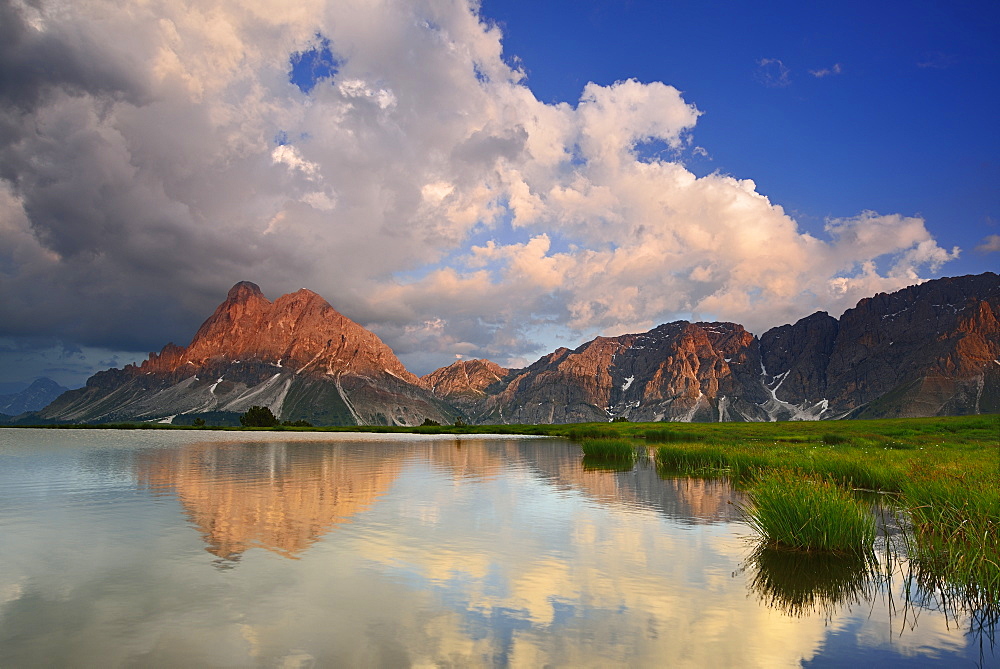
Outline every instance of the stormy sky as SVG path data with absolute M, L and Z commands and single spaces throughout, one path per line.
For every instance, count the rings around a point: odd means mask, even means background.
M 132 362 L 172 341 L 184 345 L 236 281 L 253 280 L 271 299 L 304 286 L 318 292 L 342 313 L 375 331 L 417 375 L 464 357 L 486 357 L 506 366 L 521 366 L 560 345 L 575 347 L 590 337 L 640 331 L 676 319 L 732 320 L 758 333 L 822 309 L 838 315 L 862 297 L 936 277 L 996 269 L 1000 241 L 997 155 L 998 11 L 994 3 L 914 3 L 905 17 L 849 2 L 833 11 L 778 2 L 766 16 L 747 3 L 608 1 L 552 2 L 433 0 L 342 1 L 0 0 L 0 385 L 45 375 L 75 387 L 96 370 Z

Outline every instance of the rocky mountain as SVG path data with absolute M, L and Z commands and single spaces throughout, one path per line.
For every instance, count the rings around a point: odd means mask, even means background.
M 490 361 L 474 359 L 458 361 L 421 378 L 422 382 L 437 396 L 463 411 L 467 419 L 477 422 L 479 410 L 493 388 L 500 388 L 511 371 Z
M 46 377 L 42 377 L 33 381 L 27 388 L 16 393 L 0 395 L 0 414 L 15 416 L 23 413 L 40 410 L 49 404 L 60 395 L 69 389 Z
M 419 379 L 406 370 L 390 349 L 373 334 L 337 312 L 317 294 L 304 289 L 270 302 L 253 283 L 239 282 L 185 348 L 169 344 L 140 365 L 97 373 L 83 389 L 67 392 L 32 418 L 42 421 L 89 422 L 137 420 L 234 422 L 251 405 L 266 405 L 283 420 L 306 420 L 315 424 L 419 424 L 428 418 L 446 424 L 460 417 L 471 423 L 562 423 L 623 418 L 634 421 L 762 421 L 1000 413 L 1000 276 L 989 274 L 940 279 L 862 300 L 838 319 L 822 311 L 754 337 L 739 324 L 677 321 L 643 333 L 597 338 L 573 350 L 560 348 L 524 369 L 506 369 L 486 360 L 459 361 Z
M 881 294 L 862 300 L 839 319 L 839 329 L 826 370 L 827 379 L 826 394 L 833 410 L 850 412 L 851 417 L 925 416 L 1000 412 L 1000 277 L 991 272 L 980 275 L 934 280 L 889 294 Z
M 477 386 L 481 401 L 466 392 L 461 409 L 473 420 L 484 423 L 560 423 L 609 420 L 621 416 L 633 421 L 737 421 L 826 419 L 848 417 L 898 417 L 1000 412 L 1000 276 L 989 274 L 941 279 L 865 299 L 838 319 L 820 311 L 793 324 L 773 328 L 757 339 L 738 324 L 677 322 L 662 325 L 646 333 L 597 338 L 573 350 L 559 349 L 526 368 L 509 372 L 503 380 Z M 423 378 L 444 379 L 463 378 L 457 363 Z M 447 399 L 454 386 L 448 385 L 438 395 Z
M 339 313 L 316 293 L 303 289 L 270 302 L 252 282 L 236 284 L 210 318 L 204 322 L 187 348 L 168 343 L 159 354 L 153 353 L 141 365 L 109 370 L 92 376 L 84 388 L 64 394 L 38 414 L 44 420 L 66 422 L 103 422 L 133 420 L 156 420 L 188 423 L 201 416 L 212 422 L 232 423 L 252 405 L 268 406 L 281 420 L 305 420 L 315 424 L 367 424 L 416 425 L 428 418 L 448 423 L 459 413 L 432 395 L 376 335 Z

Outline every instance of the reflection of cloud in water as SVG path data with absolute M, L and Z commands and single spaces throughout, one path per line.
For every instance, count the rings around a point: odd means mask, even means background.
M 381 566 L 386 578 L 434 594 L 458 619 L 434 629 L 437 637 L 416 643 L 417 649 L 429 645 L 439 652 L 426 659 L 439 663 L 451 653 L 467 652 L 471 640 L 478 654 L 516 665 L 610 666 L 632 657 L 636 664 L 647 665 L 655 660 L 684 666 L 796 665 L 800 658 L 810 658 L 825 635 L 823 620 L 795 621 L 771 615 L 732 583 L 732 572 L 743 543 L 728 530 L 706 528 L 706 534 L 667 530 L 662 515 L 645 508 L 622 514 L 622 507 L 589 506 L 551 491 L 540 494 L 538 480 L 524 479 L 513 496 L 498 499 L 496 541 L 485 534 L 453 536 L 447 531 L 457 510 L 443 502 L 438 510 L 439 525 L 416 535 L 404 524 L 383 523 L 383 530 L 396 532 L 378 543 L 358 542 L 356 547 L 366 559 Z M 552 524 L 565 524 L 571 529 L 555 541 L 545 532 L 523 534 L 513 546 L 506 541 L 506 525 L 520 514 L 526 499 L 543 504 Z M 409 498 L 396 499 L 395 490 L 391 502 L 399 513 L 412 502 Z M 387 513 L 388 498 L 379 508 Z
M 43 662 L 79 666 L 278 666 L 313 663 L 317 666 L 509 665 L 606 666 L 789 666 L 834 658 L 840 642 L 855 659 L 870 645 L 877 654 L 951 660 L 962 653 L 963 636 L 948 631 L 942 614 L 922 611 L 917 629 L 904 628 L 883 609 L 792 617 L 746 594 L 751 573 L 735 573 L 750 553 L 739 526 L 727 523 L 726 491 L 700 481 L 659 481 L 651 468 L 631 474 L 582 471 L 578 447 L 555 441 L 424 441 L 321 444 L 256 442 L 196 444 L 189 432 L 142 436 L 161 447 L 127 450 L 112 474 L 135 472 L 144 486 L 169 498 L 121 489 L 82 508 L 79 496 L 60 497 L 45 516 L 35 508 L 63 488 L 50 486 L 26 508 L 33 521 L 7 526 L 3 549 L 19 546 L 38 559 L 8 563 L 0 577 L 0 666 L 35 666 Z M 236 555 L 254 545 L 271 549 L 245 552 L 237 570 L 208 569 L 201 538 L 186 525 L 179 507 L 220 555 Z M 115 458 L 94 459 L 90 487 L 105 480 Z M 105 441 L 121 433 L 77 437 Z M 699 511 L 712 522 L 694 527 Z

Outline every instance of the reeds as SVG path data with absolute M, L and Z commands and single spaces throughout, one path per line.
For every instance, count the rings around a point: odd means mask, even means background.
M 950 599 L 970 603 L 969 608 L 987 608 L 996 618 L 1000 604 L 1000 481 L 997 476 L 925 476 L 914 479 L 904 486 L 903 503 L 912 523 L 912 531 L 908 537 L 908 551 L 924 587 L 931 586 Z
M 593 462 L 627 464 L 632 465 L 637 457 L 635 444 L 630 440 L 609 438 L 601 439 L 588 439 L 581 442 L 581 446 L 586 460 Z
M 662 469 L 694 476 L 713 477 L 727 477 L 735 480 L 752 478 L 759 472 L 772 466 L 772 462 L 756 449 L 729 449 L 722 446 L 699 445 L 680 445 L 660 446 L 656 452 L 656 462 Z
M 748 502 L 743 508 L 746 521 L 768 545 L 808 551 L 825 551 L 859 555 L 871 550 L 876 534 L 875 517 L 870 506 L 856 500 L 850 491 L 826 480 L 787 470 L 775 470 L 762 475 L 747 492 Z
M 652 429 L 644 431 L 643 435 L 647 443 L 651 444 L 656 443 L 690 443 L 704 441 L 707 436 L 703 433 L 670 429 Z

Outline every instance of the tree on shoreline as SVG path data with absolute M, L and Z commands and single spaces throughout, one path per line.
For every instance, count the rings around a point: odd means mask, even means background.
M 240 422 L 243 427 L 273 427 L 278 425 L 279 421 L 268 407 L 255 406 L 250 407 L 245 413 L 240 416 Z

